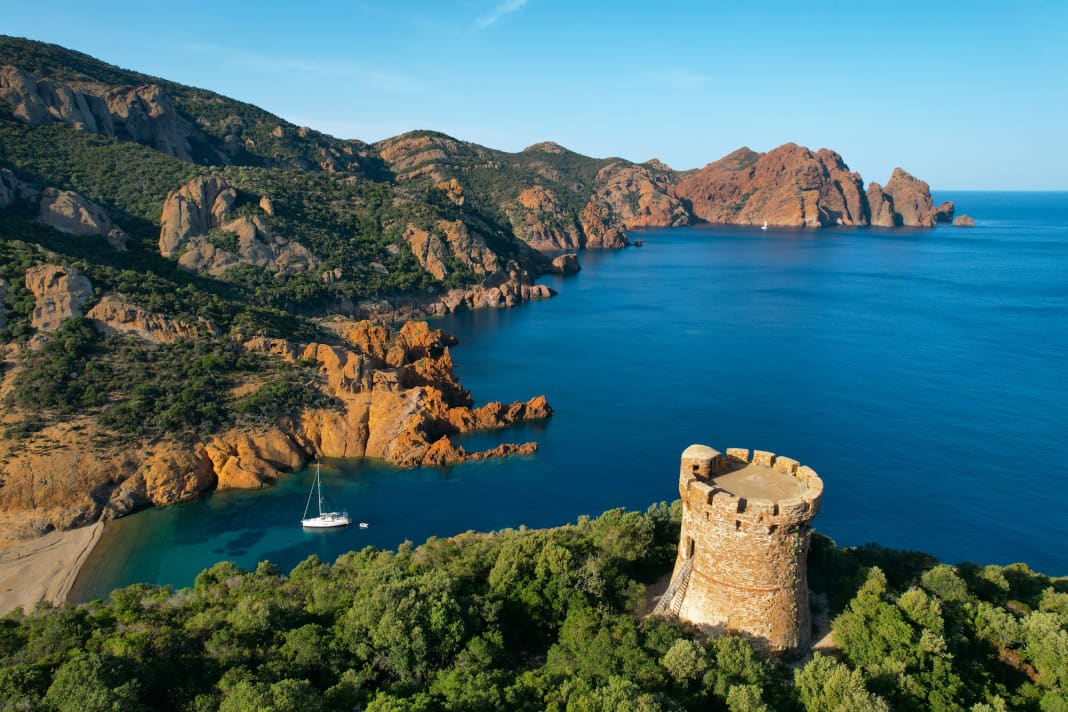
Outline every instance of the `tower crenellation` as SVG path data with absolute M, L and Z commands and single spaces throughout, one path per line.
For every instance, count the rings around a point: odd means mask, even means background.
M 683 519 L 678 552 L 671 586 L 660 606 L 712 633 L 744 634 L 772 653 L 794 648 L 807 643 L 810 628 L 806 566 L 810 532 L 809 523 L 818 512 L 824 484 L 815 471 L 793 459 L 767 451 L 729 448 L 725 455 L 705 445 L 693 445 L 682 453 L 679 486 L 683 504 Z

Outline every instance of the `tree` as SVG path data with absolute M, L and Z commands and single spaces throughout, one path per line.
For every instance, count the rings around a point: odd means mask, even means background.
M 794 682 L 799 701 L 807 712 L 889 712 L 889 707 L 883 699 L 870 693 L 865 687 L 862 675 L 859 670 L 850 671 L 847 667 L 831 658 L 816 653 L 811 661 L 802 668 L 795 671 Z
M 58 668 L 44 698 L 44 702 L 60 712 L 120 712 L 144 710 L 148 709 L 140 700 L 140 684 L 135 670 L 116 659 L 78 650 L 74 652 L 68 661 Z

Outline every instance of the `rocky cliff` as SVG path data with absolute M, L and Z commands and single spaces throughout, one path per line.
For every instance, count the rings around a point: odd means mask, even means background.
M 103 334 L 131 334 L 151 343 L 169 343 L 182 339 L 196 338 L 201 336 L 214 337 L 220 335 L 217 327 L 208 320 L 202 319 L 193 323 L 154 313 L 116 294 L 106 294 L 86 313 L 85 317 L 92 321 L 96 329 Z
M 87 278 L 75 270 L 58 265 L 39 265 L 28 270 L 25 275 L 25 283 L 28 290 L 34 295 L 35 304 L 31 317 L 31 326 L 41 333 L 54 331 L 68 318 L 82 315 L 82 308 L 93 295 L 92 285 Z
M 591 201 L 599 203 L 619 217 L 625 229 L 653 227 L 675 227 L 689 225 L 693 218 L 677 191 L 671 175 L 670 168 L 659 162 L 638 165 L 620 161 L 614 161 L 598 171 L 594 183 L 597 187 Z
M 258 337 L 244 340 L 244 349 L 281 361 L 316 363 L 324 392 L 334 399 L 335 407 L 309 407 L 277 417 L 272 423 L 232 428 L 195 442 L 169 438 L 139 441 L 116 437 L 89 412 L 44 422 L 40 429 L 20 430 L 25 415 L 9 401 L 0 421 L 5 434 L 0 440 L 0 540 L 38 535 L 51 528 L 68 528 L 119 515 L 139 507 L 174 503 L 197 496 L 207 489 L 263 487 L 314 457 L 377 457 L 403 467 L 451 464 L 473 459 L 532 453 L 535 443 L 506 444 L 485 452 L 468 452 L 451 438 L 475 430 L 506 427 L 519 421 L 549 417 L 552 411 L 543 396 L 512 404 L 490 403 L 476 408 L 470 394 L 456 379 L 450 350 L 456 339 L 419 321 L 394 330 L 364 321 L 332 323 L 336 339 L 302 344 L 283 339 Z M 133 335 L 149 343 L 169 343 L 179 339 L 221 338 L 215 326 L 208 321 L 190 322 L 157 314 L 116 293 L 95 297 L 92 283 L 79 271 L 55 263 L 27 269 L 24 282 L 36 301 L 31 321 L 38 334 L 24 349 L 36 349 L 67 319 L 81 315 L 92 299 L 97 299 L 85 315 L 101 334 Z M 10 391 L 19 371 L 17 358 L 4 367 L 0 398 Z M 7 281 L 0 283 L 0 292 L 7 292 Z
M 31 124 L 63 122 L 85 131 L 137 142 L 184 160 L 193 160 L 193 143 L 207 145 L 208 141 L 191 123 L 179 114 L 170 96 L 155 84 L 110 88 L 104 84 L 87 83 L 77 88 L 63 82 L 36 76 L 14 65 L 1 65 L 0 70 L 0 98 L 10 104 L 13 116 Z
M 280 418 L 269 427 L 230 429 L 195 444 L 165 439 L 151 442 L 124 442 L 119 446 L 91 416 L 77 416 L 23 437 L 0 437 L 0 540 L 39 535 L 48 529 L 78 526 L 145 506 L 169 504 L 192 498 L 211 488 L 245 488 L 266 486 L 315 457 L 376 457 L 403 467 L 453 464 L 464 460 L 532 453 L 535 443 L 506 444 L 485 452 L 468 452 L 450 438 L 474 430 L 506 427 L 520 421 L 549 417 L 553 412 L 543 396 L 511 404 L 491 403 L 478 408 L 453 374 L 450 348 L 453 338 L 422 323 L 407 323 L 396 332 L 369 322 L 334 324 L 341 342 L 297 344 L 281 339 L 254 338 L 243 343 L 246 349 L 284 360 L 308 359 L 318 364 L 324 388 L 340 405 L 332 409 L 309 409 Z M 178 327 L 128 305 L 118 318 L 104 318 L 116 313 L 114 298 L 106 295 L 90 313 L 100 328 L 131 332 L 130 309 L 147 325 L 138 327 L 142 338 L 169 339 Z M 52 265 L 51 282 L 89 284 L 83 276 L 59 273 Z M 33 275 L 34 286 L 49 282 L 44 271 Z M 8 426 L 15 414 L 7 413 L 0 420 Z M 5 384 L 15 375 L 9 371 Z
M 535 185 L 521 191 L 507 212 L 514 232 L 516 236 L 536 249 L 545 250 L 577 249 L 585 244 L 586 238 L 578 221 L 572 216 L 565 214 L 560 200 L 552 190 L 540 185 Z
M 838 154 L 826 149 L 815 151 L 789 143 L 764 154 L 759 154 L 744 148 L 680 180 L 677 189 L 679 195 L 690 203 L 695 217 L 706 222 L 726 224 L 761 224 L 766 220 L 769 225 L 784 226 L 817 227 L 833 225 L 867 225 L 869 217 L 860 175 L 850 171 Z
M 266 220 L 267 215 L 238 215 L 234 210 L 239 197 L 237 189 L 218 175 L 196 178 L 167 196 L 162 209 L 159 244 L 160 254 L 166 257 L 177 257 L 179 266 L 192 272 L 205 272 L 214 276 L 222 276 L 227 270 L 240 264 L 254 265 L 279 275 L 318 269 L 320 262 L 307 248 L 296 242 L 290 242 L 273 234 Z
M 103 236 L 109 245 L 117 250 L 126 251 L 128 236 L 121 228 L 113 223 L 103 208 L 72 191 L 59 190 L 55 188 L 46 188 L 42 194 L 39 207 L 38 221 L 63 233 L 80 236 Z
M 933 227 L 936 223 L 953 221 L 954 205 L 951 201 L 943 203 L 936 208 L 933 202 L 928 184 L 916 178 L 901 168 L 895 168 L 890 179 L 884 188 L 875 182 L 869 184 L 867 196 L 871 209 L 871 225 L 883 227 Z

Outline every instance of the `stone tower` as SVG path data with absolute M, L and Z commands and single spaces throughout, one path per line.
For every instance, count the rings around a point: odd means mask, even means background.
M 806 561 L 810 537 L 810 521 L 817 514 L 824 484 L 815 472 L 795 460 L 768 452 L 730 448 L 726 456 L 704 445 L 692 445 L 682 453 L 679 487 L 683 505 L 682 528 L 672 581 L 654 612 L 675 614 L 681 619 L 698 625 L 711 633 L 732 633 L 744 635 L 769 652 L 780 652 L 806 645 L 810 631 Z

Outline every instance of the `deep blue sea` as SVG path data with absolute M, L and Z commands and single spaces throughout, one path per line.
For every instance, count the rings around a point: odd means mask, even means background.
M 465 438 L 468 449 L 536 438 L 541 448 L 534 456 L 406 472 L 372 461 L 325 461 L 323 477 L 333 500 L 370 528 L 308 533 L 299 527 L 311 474 L 296 473 L 269 491 L 216 493 L 194 503 L 141 512 L 110 524 L 73 595 L 81 599 L 101 597 L 114 587 L 140 581 L 187 587 L 200 570 L 226 558 L 247 569 L 268 558 L 286 570 L 313 553 L 330 562 L 344 551 L 475 530 L 554 526 L 614 507 L 639 508 L 677 498 L 678 455 L 691 443 L 772 450 L 814 467 L 826 483 L 823 506 L 814 526 L 843 545 L 878 544 L 927 551 L 948 562 L 1011 563 L 1019 560 L 1054 576 L 1068 573 L 1068 193 L 953 192 L 935 195 L 975 218 L 976 228 L 790 230 L 706 227 L 641 232 L 641 249 L 583 253 L 581 274 L 547 279 L 560 296 L 514 309 L 467 313 L 435 321 L 462 341 L 453 351 L 457 371 L 478 402 L 524 399 L 544 393 L 557 412 L 551 421 Z

